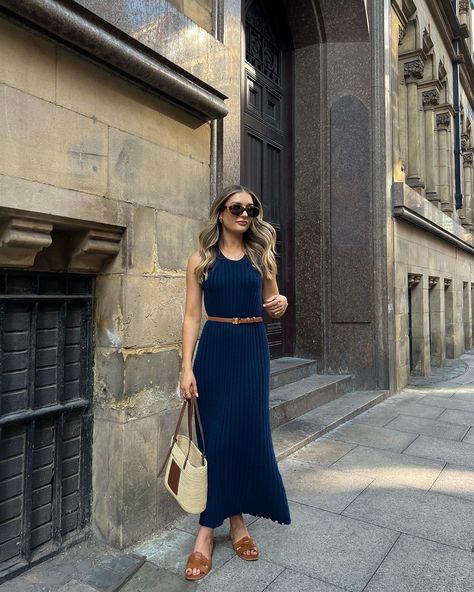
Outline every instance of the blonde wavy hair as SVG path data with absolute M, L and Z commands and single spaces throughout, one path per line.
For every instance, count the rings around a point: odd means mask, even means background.
M 195 267 L 195 274 L 200 285 L 204 282 L 211 266 L 215 263 L 220 239 L 223 233 L 222 224 L 219 220 L 219 216 L 226 201 L 236 193 L 246 193 L 250 195 L 254 205 L 259 208 L 259 215 L 250 219 L 250 224 L 243 236 L 245 252 L 255 269 L 264 277 L 269 279 L 276 275 L 277 267 L 275 255 L 276 232 L 272 225 L 263 220 L 263 208 L 260 200 L 254 192 L 241 185 L 231 185 L 222 190 L 210 206 L 209 219 L 199 236 L 199 251 L 202 261 Z

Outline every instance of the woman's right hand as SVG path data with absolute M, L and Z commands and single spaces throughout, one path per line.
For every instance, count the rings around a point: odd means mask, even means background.
M 197 385 L 193 370 L 183 370 L 182 373 L 180 387 L 181 399 L 189 399 L 193 396 L 198 397 Z

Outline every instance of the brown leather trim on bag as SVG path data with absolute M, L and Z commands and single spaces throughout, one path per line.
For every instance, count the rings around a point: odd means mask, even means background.
M 168 479 L 168 483 L 172 491 L 177 495 L 178 493 L 178 488 L 181 470 L 173 459 L 171 462 Z

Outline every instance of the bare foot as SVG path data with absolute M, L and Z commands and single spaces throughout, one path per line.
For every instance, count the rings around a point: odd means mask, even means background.
M 199 552 L 203 554 L 206 558 L 211 559 L 212 550 L 214 541 L 214 529 L 202 526 L 201 526 L 197 535 L 194 547 L 193 552 Z M 195 576 L 200 574 L 200 568 L 187 568 L 185 571 L 186 575 L 191 575 Z
M 250 536 L 247 528 L 244 522 L 242 515 L 238 515 L 230 517 L 230 531 L 232 542 L 233 544 L 245 536 Z M 256 548 L 252 548 L 243 552 L 244 555 L 253 556 L 258 555 L 258 551 Z

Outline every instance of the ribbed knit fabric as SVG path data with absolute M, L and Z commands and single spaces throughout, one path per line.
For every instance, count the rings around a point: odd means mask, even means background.
M 286 494 L 275 456 L 271 435 L 269 405 L 270 361 L 268 342 L 263 322 L 237 325 L 208 320 L 203 327 L 193 367 L 199 395 L 198 401 L 204 432 L 208 465 L 208 495 L 206 508 L 200 515 L 199 524 L 213 528 L 221 525 L 226 517 L 241 513 L 268 518 L 285 525 L 291 522 Z M 209 316 L 232 317 L 262 316 L 262 278 L 246 256 L 236 261 L 225 258 L 219 250 L 216 261 L 203 285 L 205 309 Z M 198 446 L 202 449 L 202 442 L 198 430 Z

